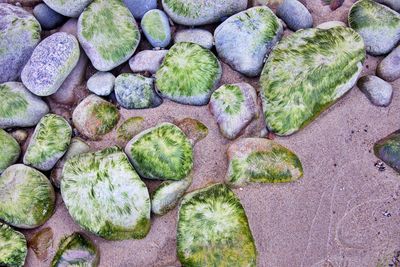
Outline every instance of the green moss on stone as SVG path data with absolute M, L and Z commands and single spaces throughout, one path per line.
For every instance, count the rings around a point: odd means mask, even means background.
M 135 135 L 142 131 L 143 121 L 144 123 L 144 118 L 142 117 L 131 117 L 133 118 L 129 118 L 122 123 L 117 130 L 117 138 L 122 142 L 127 142 L 132 139 Z
M 163 41 L 167 38 L 166 33 L 164 29 L 163 22 L 159 12 L 149 12 L 149 13 L 145 15 L 141 22 L 142 27 L 146 29 L 147 33 L 154 39 L 159 41 Z
M 12 91 L 10 87 L 6 84 L 0 84 L 0 117 L 5 118 L 10 118 L 15 117 L 21 115 L 25 113 L 28 107 L 28 102 L 24 96 L 24 95 L 18 92 Z
M 13 164 L 18 160 L 21 150 L 19 145 L 17 141 L 9 134 L 8 133 L 1 129 L 0 130 L 0 174 L 8 167 Z
M 25 238 L 23 234 L 19 232 L 15 231 L 7 225 L 0 222 L 0 266 L 13 267 L 20 267 L 24 266 L 25 259 L 27 255 L 27 243 Z
M 103 135 L 111 131 L 115 126 L 118 122 L 120 117 L 118 109 L 113 105 L 111 103 L 105 102 L 103 103 L 99 103 L 98 105 L 94 105 L 90 111 L 100 123 L 99 122 L 99 126 L 95 132 L 99 135 Z
M 213 93 L 212 98 L 216 101 L 221 105 L 224 112 L 232 115 L 233 114 L 239 113 L 243 104 L 245 100 L 243 93 L 237 85 L 226 84 Z

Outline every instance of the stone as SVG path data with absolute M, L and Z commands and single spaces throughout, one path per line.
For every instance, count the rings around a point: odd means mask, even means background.
M 117 124 L 119 120 L 120 116 L 118 109 L 112 104 L 95 95 L 89 95 L 76 107 L 73 113 L 73 121 L 74 125 L 80 133 L 90 139 L 95 140 L 99 140 L 104 135 L 110 132 Z
M 276 14 L 278 17 L 282 19 L 291 30 L 296 31 L 300 29 L 305 29 L 313 27 L 313 19 L 311 14 L 308 10 L 300 1 L 294 0 L 283 0 L 281 4 L 277 7 Z
M 46 222 L 53 214 L 55 207 L 55 192 L 50 182 L 44 174 L 30 167 L 21 164 L 17 164 L 9 167 L 4 171 L 0 177 L 0 190 L 2 193 L 2 200 L 0 203 L 0 219 L 9 224 L 18 228 L 27 229 L 32 229 L 40 226 Z
M 90 266 L 95 267 L 99 265 L 100 259 L 100 254 L 97 248 L 91 240 L 85 235 L 81 233 L 75 232 L 70 235 L 63 238 L 60 242 L 59 247 L 51 263 L 50 267 L 75 266 Z
M 351 29 L 343 27 L 337 27 L 326 30 L 318 29 L 310 29 L 299 31 L 281 40 L 269 56 L 260 78 L 261 91 L 260 90 L 266 124 L 268 129 L 278 135 L 285 136 L 295 133 L 313 121 L 320 114 L 332 105 L 354 86 L 362 70 L 365 57 L 365 47 L 361 36 Z
M 191 143 L 193 146 L 198 142 L 202 140 L 208 136 L 209 131 L 206 125 L 205 125 L 201 122 L 198 120 L 191 118 L 184 118 L 184 119 L 177 121 L 176 124 L 185 134 L 189 139 Z
M 389 82 L 392 82 L 400 78 L 400 46 L 396 48 L 378 64 L 376 71 L 377 76 Z
M 81 45 L 95 68 L 100 71 L 108 71 L 118 66 L 128 60 L 134 53 L 140 41 L 140 33 L 134 18 L 130 12 L 120 0 L 94 0 L 85 10 L 78 19 L 78 38 Z
M 230 145 L 227 152 L 229 165 L 225 180 L 228 185 L 236 187 L 244 186 L 250 183 L 280 183 L 291 182 L 297 180 L 303 176 L 303 170 L 301 162 L 297 156 L 292 151 L 271 140 L 260 138 L 242 138 Z
M 195 43 L 205 48 L 210 49 L 213 47 L 214 42 L 214 38 L 212 33 L 206 30 L 202 29 L 185 29 L 177 32 L 174 37 L 174 42 L 177 43 L 182 42 L 186 42 Z
M 0 129 L 0 152 L 1 150 L 0 159 L 0 174 L 7 168 L 13 164 L 17 161 L 20 155 L 21 151 L 19 143 L 14 139 L 12 135 L 8 134 L 5 130 Z
M 398 12 L 400 12 L 400 2 L 397 0 L 376 0 L 374 1 L 385 5 L 389 7 Z
M 374 148 L 374 152 L 376 156 L 388 165 L 393 168 L 396 172 L 400 173 L 400 130 L 397 131 L 382 139 L 375 143 Z
M 10 133 L 11 136 L 21 145 L 23 145 L 26 140 L 27 140 L 28 136 L 29 135 L 27 131 L 23 129 L 17 129 Z
M 367 97 L 371 102 L 373 104 L 377 106 L 387 107 L 391 102 L 393 93 L 393 89 L 391 84 L 375 76 L 369 75 L 362 77 L 358 80 L 357 85 L 359 88 Z
M 35 17 L 39 22 L 43 30 L 50 30 L 55 28 L 61 25 L 66 19 L 64 16 L 56 12 L 45 4 L 43 3 L 39 3 L 41 4 L 36 5 L 34 9 L 33 8 L 33 13 Z
M 156 9 L 154 9 L 147 12 L 143 17 L 141 21 L 141 27 L 145 36 L 150 43 L 154 47 L 158 47 L 165 48 L 170 44 L 171 40 L 171 29 L 167 15 L 163 11 Z
M 164 58 L 168 51 L 169 50 L 143 50 L 138 53 L 133 57 L 129 60 L 129 64 L 130 68 L 134 73 L 143 72 L 150 72 L 151 74 L 155 74 L 160 67 Z
M 38 230 L 40 231 L 35 231 L 34 235 L 30 237 L 28 242 L 29 246 L 29 247 L 34 253 L 37 259 L 41 261 L 46 261 L 48 258 L 49 250 L 53 247 L 54 233 L 51 227 L 45 227 Z
M 75 36 L 77 39 L 78 37 L 77 31 L 78 19 L 75 18 L 71 18 L 63 24 L 59 29 L 60 32 L 65 32 Z
M 157 0 L 123 0 L 124 3 L 130 11 L 134 17 L 135 19 L 140 20 L 144 15 L 144 14 L 150 10 L 158 8 L 157 7 Z
M 22 83 L 16 82 L 8 82 L 6 83 L 0 84 L 0 128 L 19 127 L 28 127 L 35 126 L 43 116 L 49 112 L 49 107 L 41 98 L 31 93 Z
M 40 41 L 41 27 L 38 21 L 29 13 L 22 8 L 8 4 L 0 3 L 0 79 L 0 83 L 17 80 L 21 73 L 23 68 L 28 61 L 35 47 Z
M 322 29 L 329 29 L 335 27 L 347 27 L 347 26 L 344 22 L 340 21 L 328 21 L 323 23 L 322 23 L 317 26 L 317 28 Z
M 280 21 L 268 7 L 261 6 L 248 9 L 232 16 L 219 25 L 214 32 L 215 44 L 218 55 L 223 61 L 239 72 L 251 77 L 257 76 L 260 74 L 264 64 L 264 60 L 278 41 L 280 40 L 283 33 L 283 27 Z
M 108 72 L 97 72 L 92 77 L 91 76 L 87 82 L 87 86 L 89 90 L 99 96 L 106 96 L 110 95 L 114 88 L 115 81 L 115 77 L 112 73 Z
M 177 232 L 177 254 L 180 261 L 183 266 L 250 266 L 255 267 L 257 263 L 257 249 L 251 231 L 245 211 L 238 198 L 233 191 L 223 184 L 214 184 L 205 188 L 193 191 L 185 196 L 181 202 L 179 209 Z
M 119 142 L 124 144 L 124 146 L 125 146 L 127 142 L 131 140 L 134 136 L 140 133 L 143 129 L 144 118 L 142 117 L 132 117 L 127 119 L 118 127 L 117 132 L 117 138 Z
M 156 79 L 156 88 L 160 95 L 173 101 L 184 104 L 191 105 L 195 105 L 199 106 L 208 104 L 212 92 L 216 89 L 222 74 L 222 69 L 218 60 L 211 51 L 193 43 L 187 43 L 181 42 L 173 45 L 168 52 L 160 68 L 155 75 Z
M 349 12 L 349 26 L 359 33 L 363 37 L 365 44 L 367 53 L 376 56 L 387 54 L 393 50 L 400 40 L 400 14 L 385 6 L 370 0 L 360 0 L 352 6 Z
M 136 109 L 153 108 L 158 106 L 162 104 L 162 100 L 157 94 L 154 89 L 154 80 L 151 78 L 147 78 L 143 76 L 133 74 L 125 73 L 118 76 L 115 81 L 115 95 L 118 102 L 121 106 L 127 109 Z
M 141 180 L 132 166 L 124 152 L 119 147 L 113 146 L 97 152 L 80 154 L 72 157 L 67 160 L 63 170 L 61 185 L 61 193 L 65 204 L 72 218 L 84 229 L 107 240 L 141 239 L 145 237 L 150 229 L 150 210 L 151 208 L 149 194 L 146 185 Z
M 28 249 L 27 248 L 27 242 L 23 234 L 19 232 L 14 230 L 7 225 L 0 222 L 0 266 L 19 267 L 23 267 L 26 259 Z
M 250 85 L 246 83 L 240 83 L 236 84 L 225 84 L 218 89 L 212 94 L 209 105 L 211 113 L 213 114 L 219 126 L 220 131 L 224 137 L 231 139 L 235 139 L 243 130 L 257 115 L 257 95 L 255 89 Z
M 77 18 L 92 1 L 93 0 L 43 0 L 50 8 L 56 11 L 56 12 L 68 17 L 72 17 Z
M 68 76 L 72 71 L 78 62 L 80 53 L 78 40 L 72 35 L 61 32 L 57 32 L 44 39 L 34 50 L 31 57 L 21 73 L 21 79 L 25 86 L 33 93 L 39 96 L 48 96 L 55 93 L 60 87 Z
M 181 25 L 194 26 L 209 24 L 216 22 L 218 22 L 224 18 L 244 10 L 247 8 L 248 0 L 205 0 L 201 1 L 195 0 L 162 0 L 162 5 L 164 10 L 173 21 Z
M 146 130 L 135 136 L 125 147 L 125 151 L 139 175 L 147 179 L 168 180 L 181 180 L 187 177 L 191 171 L 193 166 L 193 149 L 189 139 L 176 125 L 169 123 L 162 123 L 154 127 Z

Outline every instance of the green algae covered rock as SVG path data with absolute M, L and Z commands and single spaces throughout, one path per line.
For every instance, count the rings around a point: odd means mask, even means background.
M 299 179 L 303 174 L 303 170 L 302 165 L 299 159 L 293 152 L 273 141 L 261 138 L 243 138 L 230 145 L 227 152 L 229 164 L 228 171 L 226 177 L 226 182 L 233 186 L 243 186 L 249 183 L 275 183 L 290 182 Z
M 150 228 L 150 211 L 151 207 L 150 203 L 149 194 L 146 185 L 142 182 L 123 151 L 118 147 L 113 146 L 97 152 L 80 154 L 72 157 L 68 159 L 64 166 L 61 183 L 61 191 L 64 202 L 71 216 L 82 228 L 108 240 L 139 239 L 146 236 Z
M 257 251 L 249 225 L 245 211 L 236 195 L 225 185 L 221 184 L 215 184 L 190 193 L 185 196 L 180 204 L 177 231 L 177 251 L 178 257 L 183 266 L 189 267 L 194 266 L 256 266 Z
M 38 171 L 22 164 L 17 164 L 11 166 L 4 171 L 0 177 L 0 190 L 2 198 L 0 202 L 0 219 L 11 225 L 19 228 L 30 229 L 35 228 L 45 223 L 52 216 L 55 206 L 55 192 L 50 182 L 45 175 Z
M 134 137 L 126 146 L 125 151 L 135 168 L 141 176 L 148 179 L 171 180 L 181 180 L 189 174 L 193 166 L 193 149 L 189 139 L 176 125 L 169 123 L 162 123 L 155 127 L 144 131 Z
M 285 136 L 294 133 L 307 125 L 353 87 L 362 69 L 362 64 L 365 58 L 365 50 L 363 41 L 360 35 L 350 28 L 336 27 L 327 30 L 319 29 L 312 29 L 302 30 L 282 39 L 273 50 L 266 63 L 260 78 L 262 104 L 267 126 L 272 131 L 279 135 Z
M 140 41 L 140 35 L 139 30 L 134 18 L 131 13 L 120 0 L 94 0 L 81 15 L 78 22 L 78 38 L 87 55 L 96 69 L 102 71 L 108 71 L 127 61 L 134 53 Z
M 40 170 L 45 171 L 51 170 L 60 158 L 64 155 L 68 148 L 71 140 L 72 133 L 72 129 L 68 122 L 61 116 L 53 114 L 48 114 L 42 118 L 36 127 L 23 159 L 24 164 L 32 166 Z
M 45 3 L 52 9 L 58 13 L 68 17 L 77 17 L 82 13 L 86 6 L 87 6 L 93 1 L 91 0 L 44 0 Z
M 83 234 L 76 232 L 72 234 L 63 238 L 60 242 L 58 250 L 52 261 L 51 266 L 52 267 L 76 266 L 89 267 L 98 267 L 100 259 L 100 254 L 98 250 L 91 240 Z
M 132 117 L 127 119 L 118 127 L 117 132 L 117 137 L 118 141 L 125 144 L 132 139 L 132 138 L 143 130 L 143 126 L 144 118 L 142 117 Z
M 389 8 L 372 0 L 360 0 L 351 7 L 349 14 L 349 25 L 363 37 L 366 47 L 367 52 L 373 55 L 381 55 L 386 54 L 393 50 L 400 40 L 400 14 Z
M 163 11 L 156 9 L 154 9 L 147 12 L 143 17 L 141 21 L 141 27 L 147 39 L 153 47 L 160 47 L 164 48 L 168 46 L 171 40 L 171 29 L 167 15 Z
M 375 155 L 395 170 L 399 173 L 400 173 L 400 130 L 399 130 L 395 132 L 386 137 L 381 140 L 378 141 L 374 146 L 374 151 Z
M 25 238 L 23 234 L 14 230 L 7 225 L 0 222 L 0 266 L 13 267 L 24 267 L 25 259 L 27 255 L 27 243 Z
M 209 101 L 211 94 L 216 87 L 222 75 L 222 69 L 220 63 L 213 53 L 197 44 L 192 43 L 180 42 L 172 46 L 165 57 L 163 62 L 156 74 L 156 87 L 161 95 L 174 101 L 179 103 L 191 105 L 206 105 Z
M 209 131 L 206 125 L 205 125 L 201 122 L 195 119 L 191 118 L 184 118 L 184 119 L 177 121 L 176 124 L 185 134 L 189 139 L 192 144 L 193 145 L 207 137 Z
M 19 145 L 17 141 L 9 134 L 5 131 L 1 129 L 0 130 L 0 152 L 1 150 L 0 157 L 0 174 L 7 168 L 13 164 L 18 160 L 21 150 Z

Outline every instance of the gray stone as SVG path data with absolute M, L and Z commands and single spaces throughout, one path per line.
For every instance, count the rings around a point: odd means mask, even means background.
M 89 90 L 97 95 L 102 96 L 108 96 L 113 90 L 114 89 L 115 77 L 112 73 L 108 72 L 98 72 L 88 79 L 87 86 Z
M 43 0 L 50 8 L 63 15 L 69 17 L 78 17 L 83 11 L 92 1 L 93 0 Z
M 346 24 L 344 22 L 340 21 L 327 21 L 329 22 L 325 22 L 318 25 L 317 28 L 322 29 L 329 29 L 335 27 L 346 27 Z
M 141 19 L 146 12 L 152 9 L 156 9 L 157 7 L 157 0 L 123 0 L 124 3 L 130 11 L 135 18 L 136 19 Z
M 132 71 L 135 72 L 150 72 L 151 74 L 155 74 L 160 67 L 164 58 L 168 51 L 169 50 L 145 50 L 138 53 L 133 57 L 129 60 L 129 65 Z
M 36 18 L 39 22 L 42 28 L 46 30 L 53 29 L 61 25 L 66 19 L 64 16 L 56 12 L 44 3 L 43 3 L 36 5 L 34 9 L 33 8 L 33 13 Z
M 162 10 L 154 9 L 147 12 L 143 17 L 141 21 L 141 25 L 143 32 L 147 39 L 153 47 L 159 47 L 164 48 L 168 46 L 171 41 L 171 30 L 168 18 L 166 14 Z
M 378 64 L 376 72 L 379 77 L 389 82 L 395 81 L 396 80 L 400 78 L 400 46 L 395 49 Z
M 367 97 L 371 102 L 373 104 L 377 106 L 381 106 L 386 107 L 391 103 L 393 93 L 393 89 L 391 85 L 387 82 L 383 80 L 378 77 L 370 75 L 361 77 L 356 84 L 359 88 Z
M 174 37 L 174 41 L 175 43 L 182 42 L 187 42 L 196 43 L 205 48 L 210 49 L 211 49 L 213 45 L 214 39 L 213 35 L 209 31 L 201 29 L 184 29 L 186 30 L 181 30 L 176 33 Z
M 287 25 L 291 30 L 296 31 L 300 29 L 313 28 L 313 19 L 311 14 L 305 6 L 300 2 L 296 0 L 284 0 L 282 4 L 279 5 L 276 11 L 277 16 L 281 18 Z

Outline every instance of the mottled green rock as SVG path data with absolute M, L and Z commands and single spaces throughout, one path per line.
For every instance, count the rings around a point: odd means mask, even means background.
M 273 50 L 266 63 L 260 78 L 262 103 L 267 127 L 278 135 L 289 135 L 299 130 L 307 125 L 353 87 L 362 69 L 362 64 L 365 58 L 365 48 L 361 36 L 351 29 L 342 27 L 336 27 L 327 30 L 317 29 L 302 30 L 282 39 Z
M 118 127 L 117 132 L 117 137 L 118 141 L 119 141 L 126 144 L 126 142 L 130 141 L 132 138 L 143 130 L 143 126 L 144 118 L 142 117 L 131 117 L 126 120 Z
M 227 183 L 233 186 L 243 186 L 249 183 L 277 183 L 290 182 L 299 179 L 303 174 L 303 170 L 302 165 L 299 159 L 293 152 L 273 141 L 261 138 L 243 138 L 230 145 L 227 152 L 229 164 L 228 171 L 225 179 Z
M 93 0 L 44 0 L 45 3 L 52 9 L 58 13 L 68 17 L 78 17 L 83 11 L 92 1 Z
M 141 21 L 141 27 L 147 39 L 153 47 L 160 47 L 164 48 L 168 46 L 171 40 L 171 29 L 167 15 L 163 11 L 156 9 L 154 9 L 147 12 L 143 17 Z
M 142 182 L 123 151 L 118 147 L 114 146 L 97 152 L 81 154 L 74 156 L 68 160 L 64 166 L 61 183 L 61 191 L 64 202 L 71 216 L 82 228 L 108 240 L 139 239 L 146 236 L 150 228 L 150 212 L 151 206 L 148 191 L 146 185 Z
M 36 127 L 23 159 L 24 164 L 32 166 L 40 170 L 45 171 L 51 170 L 57 162 L 66 152 L 70 144 L 72 133 L 72 129 L 68 122 L 61 116 L 53 114 L 48 114 L 42 118 Z
M 350 27 L 359 33 L 363 37 L 367 52 L 373 55 L 381 55 L 386 54 L 393 50 L 400 40 L 400 14 L 389 8 L 383 5 L 370 0 L 360 0 L 353 5 L 350 10 L 348 19 Z
M 4 171 L 0 177 L 0 192 L 2 197 L 2 201 L 0 201 L 0 219 L 11 225 L 19 228 L 30 229 L 35 228 L 45 223 L 52 216 L 55 206 L 55 192 L 50 182 L 45 175 L 38 171 L 22 164 L 17 164 L 11 166 Z
M 181 120 L 176 122 L 176 124 L 185 134 L 189 139 L 192 144 L 193 145 L 207 137 L 209 131 L 206 125 L 205 125 L 201 122 L 198 120 L 191 118 L 185 118 Z
M 144 131 L 133 138 L 126 146 L 125 151 L 129 157 L 135 168 L 141 176 L 148 179 L 171 180 L 181 180 L 189 174 L 193 166 L 193 150 L 190 141 L 180 128 L 170 123 L 162 123 L 155 127 Z
M 213 91 L 216 87 L 222 75 L 222 69 L 220 63 L 213 53 L 197 44 L 181 42 L 172 46 L 165 57 L 163 62 L 156 74 L 156 88 L 163 96 L 179 103 L 191 105 L 203 105 L 207 104 Z
M 120 0 L 94 0 L 85 10 L 79 18 L 78 25 L 78 38 L 80 43 L 96 69 L 102 71 L 108 71 L 116 67 L 129 59 L 135 51 L 140 41 L 140 35 L 138 27 L 132 14 Z
M 0 266 L 13 267 L 20 267 L 24 266 L 25 259 L 27 254 L 27 243 L 25 238 L 23 234 L 19 232 L 15 231 L 7 225 L 0 222 Z
M 382 139 L 377 142 L 374 146 L 374 151 L 375 155 L 387 164 L 398 172 L 400 173 L 400 130 L 397 131 Z
M 194 266 L 256 266 L 257 251 L 249 225 L 245 211 L 236 195 L 225 185 L 221 184 L 216 184 L 190 193 L 184 197 L 180 205 L 177 232 L 177 251 L 178 257 L 183 266 L 189 267 Z
M 9 134 L 5 131 L 1 129 L 0 130 L 0 174 L 7 168 L 13 164 L 18 160 L 21 150 L 19 145 L 17 141 Z
M 91 240 L 83 234 L 76 232 L 72 234 L 63 238 L 60 242 L 58 250 L 52 261 L 51 266 L 52 267 L 76 266 L 87 267 L 95 267 L 99 265 L 100 258 L 100 254 L 98 250 Z

